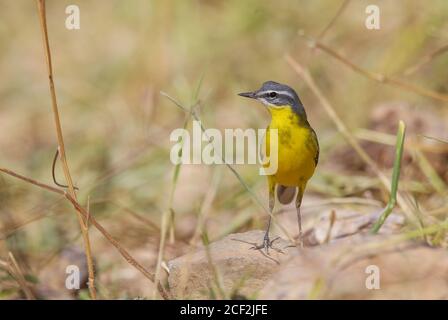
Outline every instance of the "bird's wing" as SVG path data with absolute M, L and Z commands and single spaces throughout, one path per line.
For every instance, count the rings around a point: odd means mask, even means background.
M 315 154 L 314 158 L 315 166 L 317 166 L 319 159 L 319 152 L 320 150 L 318 141 L 317 136 L 314 130 L 315 129 L 309 128 L 311 129 L 311 133 L 310 146 Z

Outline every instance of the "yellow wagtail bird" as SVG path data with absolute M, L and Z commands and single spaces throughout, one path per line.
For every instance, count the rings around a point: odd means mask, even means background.
M 289 86 L 268 80 L 258 91 L 241 93 L 239 95 L 245 97 L 258 100 L 266 106 L 271 115 L 271 122 L 267 128 L 265 142 L 266 156 L 270 157 L 270 130 L 277 129 L 278 137 L 277 147 L 278 153 L 278 162 L 276 174 L 268 175 L 269 199 L 269 209 L 272 216 L 275 203 L 275 191 L 277 187 L 277 197 L 280 203 L 287 204 L 292 201 L 297 190 L 298 190 L 295 203 L 297 212 L 299 231 L 299 243 L 303 248 L 303 243 L 300 208 L 304 191 L 308 181 L 312 176 L 318 163 L 319 153 L 319 146 L 317 137 L 315 132 L 308 122 L 304 107 L 295 91 Z M 254 247 L 256 249 L 265 249 L 267 253 L 274 240 L 269 240 L 269 231 L 271 223 L 270 215 L 266 232 L 262 244 Z M 269 164 L 263 164 L 266 168 Z

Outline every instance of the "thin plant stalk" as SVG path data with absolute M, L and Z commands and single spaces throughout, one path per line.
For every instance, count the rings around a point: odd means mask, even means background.
M 65 178 L 71 197 L 75 200 L 77 200 L 76 194 L 70 172 L 66 155 L 64 142 L 57 101 L 55 87 L 53 77 L 53 72 L 50 47 L 49 42 L 46 18 L 45 0 L 36 0 L 37 4 L 40 21 L 47 68 L 52 104 L 53 113 L 57 136 L 58 144 L 58 150 Z M 87 224 L 80 213 L 76 211 L 83 238 L 88 269 L 89 290 L 91 299 L 96 299 L 95 278 L 93 262 Z
M 446 44 L 441 47 L 435 50 L 424 56 L 423 57 L 419 62 L 414 65 L 409 67 L 405 70 L 403 74 L 406 76 L 408 76 L 414 73 L 419 70 L 424 66 L 433 61 L 434 59 L 448 51 L 448 44 Z
M 337 20 L 342 14 L 348 5 L 350 1 L 351 0 L 343 0 L 343 2 L 340 6 L 336 13 L 330 21 L 322 31 L 319 35 L 318 38 L 320 40 L 324 37 L 327 32 L 331 29 Z
M 87 210 L 82 207 L 70 194 L 65 191 L 30 178 L 19 174 L 11 170 L 4 168 L 0 168 L 0 171 L 8 175 L 54 193 L 64 196 L 75 208 L 78 212 L 82 215 L 83 219 L 89 219 L 90 224 L 96 228 L 107 240 L 108 242 L 112 244 L 126 261 L 128 263 L 140 272 L 153 283 L 155 282 L 155 276 L 150 272 L 131 256 L 131 254 L 116 240 L 112 236 L 93 216 L 89 216 Z M 165 299 L 170 299 L 170 295 L 160 283 L 156 283 L 157 286 L 161 295 Z
M 175 167 L 173 173 L 171 190 L 169 195 L 168 204 L 168 209 L 163 212 L 162 217 L 160 239 L 159 243 L 159 247 L 157 259 L 155 277 L 155 281 L 158 282 L 160 275 L 162 262 L 164 254 L 167 234 L 169 232 L 170 243 L 174 245 L 175 239 L 175 212 L 173 206 L 175 192 L 181 168 L 181 163 L 177 163 Z M 190 112 L 186 114 L 183 129 L 186 129 L 191 117 L 193 108 L 195 107 L 197 103 L 193 103 L 190 107 Z M 154 288 L 153 293 L 153 299 L 157 298 L 156 297 L 156 288 Z
M 24 275 L 22 270 L 16 260 L 12 252 L 9 252 L 9 261 L 10 259 L 9 269 L 13 276 L 19 284 L 27 299 L 30 300 L 36 300 L 36 298 L 34 294 L 28 285 L 27 281 Z
M 448 140 L 440 139 L 442 138 L 428 136 L 426 135 L 422 135 L 424 138 L 437 141 L 443 143 L 448 144 Z
M 356 72 L 370 79 L 383 84 L 388 84 L 419 95 L 444 102 L 448 102 L 448 95 L 440 92 L 435 91 L 409 83 L 394 77 L 387 76 L 383 74 L 371 71 L 357 65 L 330 47 L 307 35 L 301 30 L 298 35 L 308 40 L 309 48 L 314 49 L 319 49 L 339 61 L 346 66 Z
M 378 232 L 388 217 L 391 213 L 395 206 L 397 201 L 397 194 L 400 174 L 401 168 L 401 164 L 404 146 L 405 132 L 406 128 L 404 122 L 400 120 L 399 124 L 396 143 L 396 147 L 391 186 L 390 198 L 386 207 L 379 218 L 372 227 L 371 232 L 375 234 Z
M 419 167 L 435 190 L 443 197 L 447 192 L 447 187 L 443 179 L 439 175 L 436 170 L 431 164 L 427 158 L 424 153 L 417 149 L 413 153 L 417 161 Z

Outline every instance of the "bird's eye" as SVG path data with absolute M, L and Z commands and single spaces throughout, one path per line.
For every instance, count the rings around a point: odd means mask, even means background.
M 275 92 L 270 92 L 269 95 L 270 98 L 275 98 L 277 95 L 277 93 Z

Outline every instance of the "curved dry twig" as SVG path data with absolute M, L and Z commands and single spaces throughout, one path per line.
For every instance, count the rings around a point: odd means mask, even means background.
M 153 283 L 155 279 L 154 274 L 153 274 L 146 269 L 131 256 L 126 249 L 122 247 L 118 241 L 114 239 L 112 235 L 92 216 L 71 196 L 71 194 L 63 190 L 32 179 L 5 168 L 0 168 L 0 171 L 8 175 L 57 194 L 62 195 L 71 203 L 82 218 L 87 220 L 88 216 L 90 224 L 94 226 L 119 252 L 126 261 L 140 272 Z M 161 295 L 164 299 L 170 299 L 170 294 L 159 282 L 157 286 Z
M 383 74 L 370 71 L 353 63 L 349 59 L 345 57 L 328 46 L 313 38 L 307 35 L 302 30 L 299 31 L 299 35 L 304 38 L 307 39 L 309 47 L 314 49 L 315 48 L 319 49 L 328 54 L 348 67 L 354 71 L 370 79 L 380 83 L 392 85 L 417 94 L 437 100 L 445 102 L 448 102 L 448 94 L 438 92 L 409 83 L 393 77 L 387 76 Z

